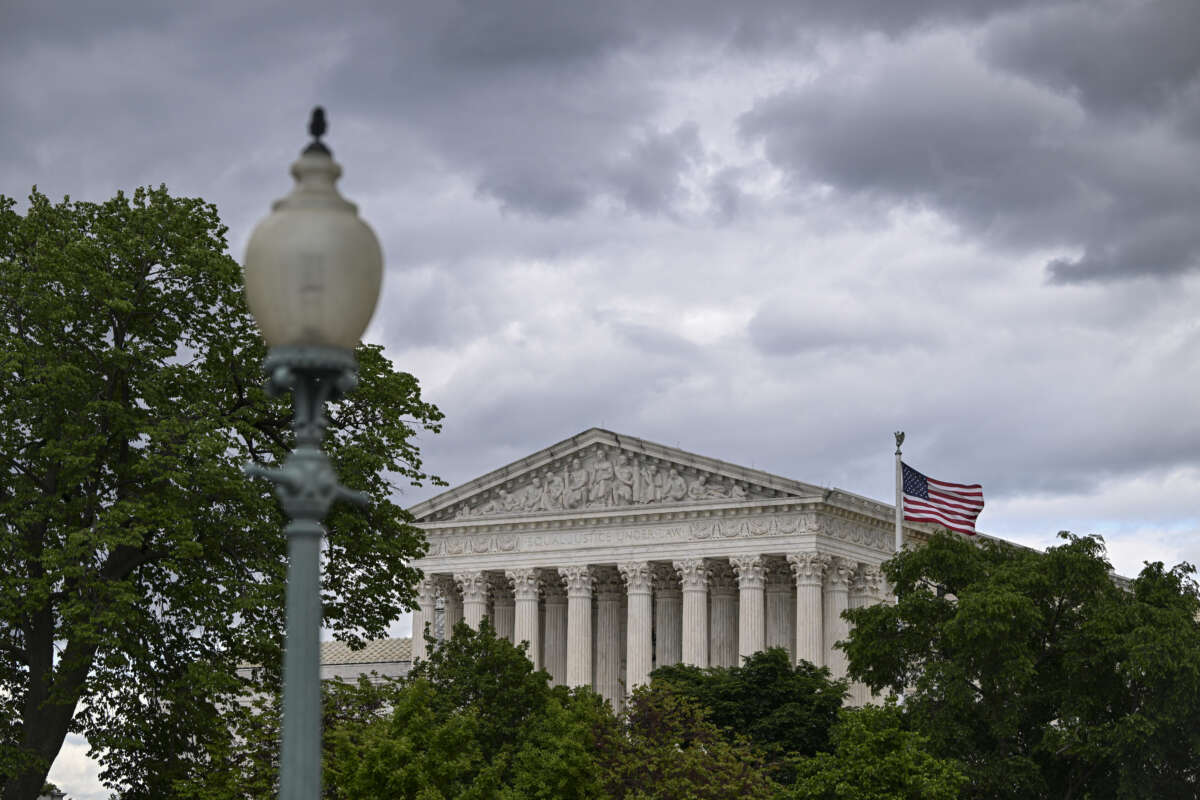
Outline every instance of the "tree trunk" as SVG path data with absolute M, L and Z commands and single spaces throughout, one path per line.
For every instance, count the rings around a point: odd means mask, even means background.
M 22 710 L 22 748 L 24 757 L 19 771 L 6 780 L 0 800 L 35 800 L 39 797 L 49 771 L 63 744 L 76 709 L 82 688 L 96 652 L 96 645 L 69 643 L 56 672 L 52 664 L 52 641 L 48 648 L 30 647 L 30 673 L 29 688 Z M 52 685 L 57 696 L 70 698 L 62 702 L 50 700 Z M 35 634 L 30 644 L 44 637 Z

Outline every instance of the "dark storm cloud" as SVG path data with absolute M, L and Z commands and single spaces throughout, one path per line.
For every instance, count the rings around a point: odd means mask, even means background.
M 961 40 L 935 36 L 868 55 L 869 63 L 844 74 L 834 73 L 761 101 L 743 117 L 740 128 L 748 140 L 762 142 L 767 157 L 784 171 L 798 188 L 824 183 L 846 197 L 875 198 L 884 209 L 898 203 L 933 208 L 972 234 L 1017 251 L 1054 246 L 1084 254 L 1059 257 L 1047 265 L 1050 280 L 1064 282 L 1175 275 L 1200 268 L 1200 227 L 1187 222 L 1200 216 L 1200 187 L 1184 177 L 1200 156 L 1200 143 L 1156 122 L 1112 122 L 1092 114 L 1073 99 L 980 63 Z
M 994 64 L 1078 97 L 1084 106 L 1099 114 L 1156 113 L 1176 103 L 1184 90 L 1200 81 L 1200 4 L 1192 0 L 1155 0 L 1151 2 L 1113 2 L 1072 3 L 1043 7 L 1025 15 L 1010 17 L 994 26 L 985 38 L 984 53 Z
M 883 4 L 809 2 L 563 3 L 550 0 L 514 0 L 488 3 L 418 4 L 401 13 L 384 14 L 353 33 L 354 46 L 326 80 L 330 91 L 358 113 L 384 114 L 411 121 L 426 141 L 453 168 L 471 176 L 478 191 L 513 212 L 552 218 L 575 216 L 607 197 L 635 214 L 672 214 L 688 169 L 699 165 L 701 134 L 695 128 L 645 133 L 647 123 L 664 103 L 653 74 L 638 70 L 637 59 L 642 53 L 703 44 L 717 58 L 732 51 L 795 50 L 797 41 L 823 30 L 868 29 L 894 34 L 924 26 L 979 19 L 1023 5 L 1019 2 L 931 0 Z M 714 207 L 729 210 L 733 198 L 726 184 L 711 185 Z

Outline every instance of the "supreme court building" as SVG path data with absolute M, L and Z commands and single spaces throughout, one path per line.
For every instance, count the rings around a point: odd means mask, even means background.
M 887 600 L 890 594 L 877 567 L 894 553 L 894 506 L 838 490 L 822 488 L 601 429 L 593 428 L 439 495 L 410 509 L 429 541 L 429 552 L 415 564 L 424 571 L 413 627 L 412 657 L 425 656 L 424 626 L 444 635 L 460 619 L 475 627 L 487 615 L 501 635 L 528 644 L 530 658 L 559 684 L 590 685 L 616 705 L 656 667 L 680 662 L 702 666 L 735 666 L 744 656 L 769 647 L 785 647 L 793 657 L 829 667 L 835 677 L 845 677 L 845 655 L 832 646 L 849 634 L 843 610 Z M 864 686 L 853 686 L 851 702 L 869 699 Z

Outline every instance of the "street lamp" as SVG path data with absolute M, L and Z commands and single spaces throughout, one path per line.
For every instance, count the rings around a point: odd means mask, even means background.
M 265 365 L 267 391 L 272 395 L 293 392 L 296 445 L 280 469 L 248 464 L 246 474 L 271 480 L 289 521 L 285 530 L 288 542 L 280 795 L 281 800 L 317 800 L 321 794 L 321 704 L 318 639 L 321 616 L 319 557 L 324 518 L 335 499 L 366 505 L 367 495 L 342 488 L 321 446 L 326 426 L 325 405 L 351 391 L 357 383 L 357 364 L 353 352 L 372 315 L 379 295 L 383 261 L 376 236 L 334 186 L 342 170 L 320 139 L 327 127 L 321 107 L 314 110 L 309 128 L 313 139 L 290 169 L 296 182 L 292 192 L 272 205 L 272 213 L 257 225 L 247 245 L 244 270 L 247 303 L 270 349 Z

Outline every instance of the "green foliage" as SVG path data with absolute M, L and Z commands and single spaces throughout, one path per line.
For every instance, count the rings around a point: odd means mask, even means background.
M 601 743 L 599 753 L 600 770 L 606 777 L 607 796 L 619 800 L 674 800 L 679 797 L 694 800 L 724 800 L 728 798 L 773 798 L 779 789 L 767 776 L 759 759 L 746 741 L 722 731 L 706 718 L 706 712 L 698 703 L 663 684 L 635 688 L 624 716 L 624 735 L 609 735 Z
M 953 535 L 937 535 L 925 546 L 905 551 L 884 565 L 898 603 L 848 611 L 855 628 L 846 647 L 852 673 L 876 689 L 904 690 L 907 723 L 927 737 L 933 754 L 961 760 L 969 779 L 962 796 L 985 798 L 1075 797 L 1104 798 L 1196 796 L 1200 782 L 1200 606 L 1189 565 L 1166 571 L 1161 564 L 1149 564 L 1126 592 L 1114 585 L 1100 539 L 1062 534 L 1065 542 L 1043 554 L 996 542 L 975 543 Z
M 24 216 L 10 198 L 0 197 L 0 449 L 6 477 L 0 489 L 0 693 L 0 781 L 5 799 L 35 795 L 68 730 L 84 733 L 103 760 L 105 779 L 132 797 L 170 797 L 174 784 L 207 769 L 206 754 L 220 752 L 230 733 L 223 714 L 244 686 L 234 672 L 238 662 L 259 663 L 267 687 L 278 681 L 285 554 L 281 515 L 266 485 L 249 482 L 240 471 L 246 460 L 279 461 L 290 444 L 290 408 L 260 390 L 263 346 L 242 299 L 240 267 L 226 254 L 225 232 L 214 207 L 198 199 L 174 198 L 161 186 L 95 203 L 49 200 L 34 189 Z M 335 466 L 345 484 L 371 493 L 370 510 L 336 508 L 328 520 L 330 557 L 325 576 L 325 624 L 350 641 L 381 635 L 401 610 L 412 604 L 416 572 L 406 564 L 423 551 L 423 539 L 391 496 L 391 479 L 426 480 L 413 440 L 416 431 L 437 431 L 442 414 L 422 400 L 414 377 L 394 371 L 378 347 L 359 347 L 360 390 L 330 410 Z
M 856 709 L 843 709 L 837 723 L 830 732 L 831 751 L 797 761 L 798 778 L 786 798 L 821 800 L 955 800 L 966 778 L 956 761 L 934 757 L 927 749 L 927 737 L 905 729 L 900 711 L 892 702 L 882 707 L 869 705 Z
M 804 661 L 794 665 L 785 649 L 771 649 L 748 656 L 740 667 L 703 669 L 687 665 L 663 666 L 652 673 L 653 684 L 667 686 L 674 692 L 692 699 L 705 710 L 707 719 L 723 731 L 730 742 L 735 737 L 745 737 L 769 766 L 776 780 L 789 784 L 793 777 L 789 757 L 797 755 L 812 755 L 828 747 L 830 729 L 834 725 L 846 691 L 846 681 L 831 680 L 829 670 Z
M 523 650 L 498 637 L 485 619 L 478 632 L 460 622 L 451 639 L 435 649 L 427 661 L 418 662 L 410 676 L 394 694 L 391 718 L 377 718 L 365 725 L 357 718 L 333 726 L 326 734 L 327 798 L 419 798 L 425 800 L 444 798 L 547 798 L 604 798 L 593 755 L 600 737 L 617 735 L 616 721 L 594 693 L 551 688 L 545 671 L 534 671 Z

